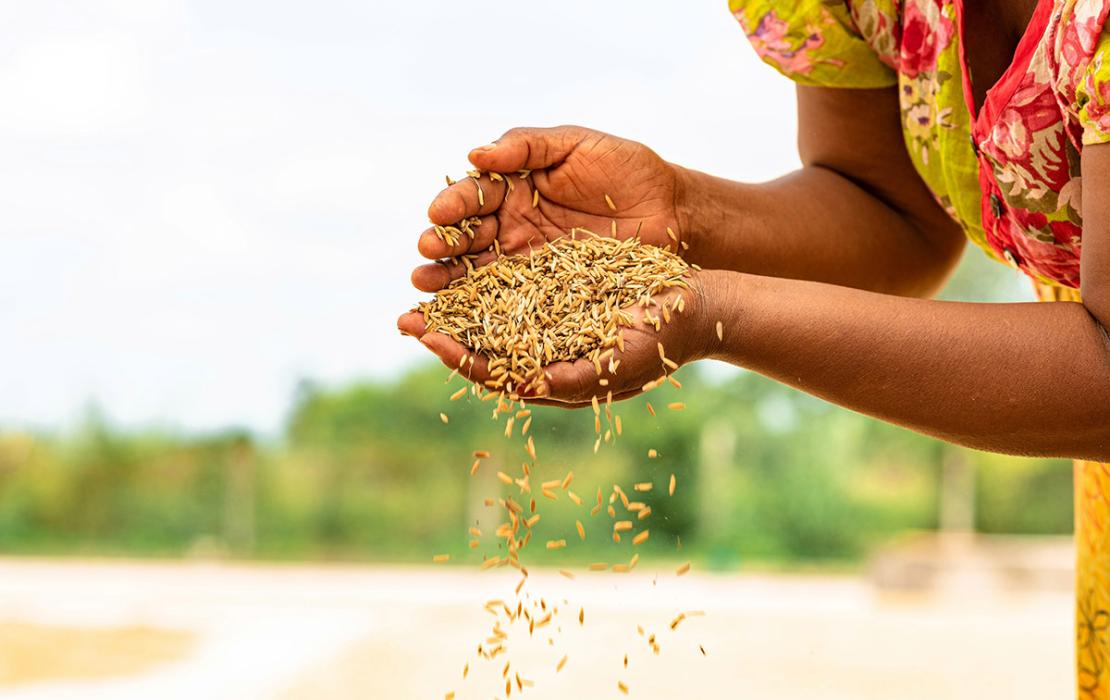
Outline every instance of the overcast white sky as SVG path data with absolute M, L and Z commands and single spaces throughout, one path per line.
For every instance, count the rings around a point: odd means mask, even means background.
M 235 423 L 267 431 L 279 428 L 298 377 L 309 377 L 330 384 L 389 374 L 424 357 L 418 345 L 394 332 L 395 317 L 421 297 L 407 283 L 427 203 L 448 174 L 465 170 L 465 152 L 513 126 L 579 123 L 643 141 L 671 160 L 737 179 L 767 179 L 795 166 L 792 86 L 758 61 L 721 0 L 688 3 L 671 0 L 400 2 L 338 0 L 292 3 L 239 0 L 37 0 L 0 4 L 0 425 L 66 426 L 94 399 L 118 423 L 206 429 Z

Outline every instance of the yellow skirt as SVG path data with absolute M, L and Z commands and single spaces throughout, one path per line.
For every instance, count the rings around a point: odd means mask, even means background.
M 1107 667 L 1110 659 L 1110 542 L 1110 464 L 1078 460 L 1074 464 L 1076 571 L 1076 664 L 1079 699 L 1084 700 L 1110 700 L 1110 674 Z M 1036 284 L 1038 294 L 1042 301 L 1080 301 L 1079 290 Z

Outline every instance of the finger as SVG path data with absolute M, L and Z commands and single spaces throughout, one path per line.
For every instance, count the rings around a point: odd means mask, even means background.
M 565 160 L 578 144 L 597 132 L 576 126 L 562 126 L 551 128 L 515 128 L 505 133 L 497 142 L 476 148 L 470 152 L 469 159 L 479 169 L 507 173 L 525 169 L 538 169 L 551 167 Z
M 466 253 L 484 250 L 491 246 L 498 233 L 498 222 L 496 217 L 492 216 L 480 217 L 480 224 L 472 225 L 471 229 L 474 233 L 473 240 L 464 233 L 455 245 L 451 245 L 437 235 L 434 227 L 426 229 L 421 235 L 418 241 L 418 250 L 426 258 L 435 259 L 453 257 Z
M 470 351 L 446 334 L 435 332 L 431 332 L 421 337 L 420 342 L 440 358 L 444 365 L 452 369 L 457 369 L 460 375 L 477 383 L 482 384 L 491 378 L 488 369 L 488 362 L 484 356 Z
M 419 266 L 415 268 L 411 276 L 411 280 L 414 287 L 423 292 L 435 293 L 446 287 L 454 280 L 465 276 L 467 269 L 465 265 L 452 259 Z M 487 250 L 480 253 L 471 261 L 476 268 L 486 264 L 496 258 L 496 253 Z
M 491 180 L 488 175 L 483 175 L 478 179 L 467 177 L 441 191 L 432 202 L 428 210 L 428 216 L 433 224 L 448 225 L 459 221 L 464 218 L 489 214 L 495 211 L 503 201 L 507 188 L 504 180 Z
M 580 359 L 572 362 L 556 362 L 544 368 L 546 380 L 547 397 L 569 403 L 588 402 L 590 398 L 596 395 L 603 395 L 608 391 L 598 384 L 598 376 L 593 363 L 585 359 Z
M 410 311 L 399 317 L 397 324 L 398 328 L 402 334 L 418 338 L 422 337 L 426 332 L 426 328 L 423 314 L 417 311 Z

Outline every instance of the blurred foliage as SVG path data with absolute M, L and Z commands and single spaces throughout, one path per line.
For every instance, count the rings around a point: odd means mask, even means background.
M 502 424 L 490 420 L 491 404 L 471 399 L 447 401 L 462 379 L 446 384 L 443 368 L 424 366 L 395 379 L 332 389 L 305 382 L 298 388 L 284 435 L 268 443 L 240 430 L 202 436 L 118 431 L 94 412 L 78 432 L 60 435 L 0 432 L 0 551 L 15 553 L 70 553 L 428 561 L 432 553 L 449 552 L 456 561 L 475 562 L 496 551 L 497 509 L 483 505 L 486 498 L 520 492 L 497 481 L 497 470 L 518 474 L 527 457 L 518 428 L 512 440 L 504 438 Z M 662 557 L 701 557 L 719 568 L 761 562 L 857 560 L 872 547 L 905 531 L 936 528 L 941 465 L 957 452 L 972 471 L 977 528 L 990 533 L 1067 533 L 1072 521 L 1071 470 L 1066 461 L 1013 458 L 961 450 L 836 407 L 747 372 L 710 364 L 680 371 L 681 390 L 669 386 L 614 406 L 623 419 L 624 434 L 595 454 L 592 412 L 536 408 L 532 428 L 539 456 L 531 481 L 561 479 L 571 469 L 583 506 L 540 498 L 541 519 L 526 558 L 547 563 L 627 560 L 630 542 L 612 543 L 609 515 L 589 516 L 600 487 L 606 500 L 615 482 L 652 508 L 651 538 L 641 550 Z M 1005 269 L 971 254 L 946 292 L 948 298 L 996 300 L 1022 294 Z M 475 477 L 468 475 L 474 449 L 492 451 Z M 467 527 L 476 525 L 485 533 L 477 550 L 468 548 Z M 567 538 L 567 550 L 546 551 L 543 540 Z M 582 519 L 590 537 L 579 543 L 573 520 Z M 651 492 L 634 493 L 632 483 L 653 481 Z M 671 472 L 678 478 L 675 496 L 665 494 Z M 682 398 L 686 411 L 668 411 L 665 404 Z M 653 418 L 645 408 L 650 398 L 659 414 Z M 440 410 L 451 416 L 448 426 L 439 421 Z

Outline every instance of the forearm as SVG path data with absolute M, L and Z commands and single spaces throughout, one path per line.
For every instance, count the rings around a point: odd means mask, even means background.
M 1062 456 L 1110 461 L 1110 349 L 1105 330 L 1081 304 L 969 304 L 910 299 L 809 282 L 709 271 L 704 274 L 704 323 L 711 329 L 721 319 L 725 341 L 718 343 L 712 329 L 706 333 L 715 342 L 707 354 L 753 370 L 842 406 L 956 443 L 980 449 L 1017 454 Z
M 680 222 L 689 233 L 687 258 L 704 267 L 794 279 L 810 280 L 904 296 L 930 296 L 941 287 L 959 254 L 950 248 L 937 249 L 910 218 L 838 172 L 822 166 L 808 166 L 769 183 L 751 184 L 735 182 L 688 170 L 682 172 L 682 217 Z

